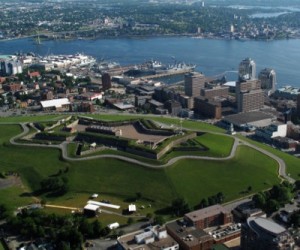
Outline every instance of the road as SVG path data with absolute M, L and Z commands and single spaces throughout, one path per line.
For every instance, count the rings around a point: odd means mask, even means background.
M 296 181 L 286 173 L 286 164 L 282 159 L 275 155 L 255 145 L 251 144 L 244 140 L 233 136 L 222 133 L 214 132 L 209 132 L 214 134 L 225 135 L 234 138 L 234 143 L 231 151 L 228 157 L 219 157 L 197 156 L 180 156 L 170 159 L 167 163 L 159 165 L 144 162 L 125 156 L 108 154 L 91 156 L 76 158 L 69 157 L 67 153 L 67 148 L 68 142 L 64 142 L 58 145 L 49 145 L 29 143 L 19 143 L 15 141 L 28 133 L 29 129 L 26 123 L 18 123 L 23 127 L 23 132 L 16 136 L 10 139 L 10 143 L 14 145 L 18 145 L 34 147 L 56 148 L 61 150 L 63 159 L 70 161 L 82 161 L 94 159 L 107 158 L 112 158 L 124 161 L 146 167 L 151 168 L 156 168 L 156 169 L 169 167 L 175 163 L 180 160 L 187 159 L 218 161 L 223 161 L 232 159 L 235 155 L 238 145 L 245 145 L 254 149 L 266 155 L 275 160 L 278 164 L 278 173 L 279 177 L 293 183 Z

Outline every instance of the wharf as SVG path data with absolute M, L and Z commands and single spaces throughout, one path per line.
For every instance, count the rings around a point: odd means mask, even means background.
M 141 78 L 146 79 L 152 79 L 166 77 L 177 75 L 185 74 L 193 71 L 193 69 L 181 69 L 183 70 L 178 70 L 164 73 L 152 75 L 144 76 Z

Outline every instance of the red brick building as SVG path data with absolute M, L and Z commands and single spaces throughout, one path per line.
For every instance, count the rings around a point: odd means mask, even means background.
M 212 247 L 214 243 L 214 238 L 210 235 L 205 232 L 201 229 L 198 229 L 194 227 L 188 227 L 184 224 L 183 224 L 179 221 L 175 221 L 177 222 L 173 222 L 166 224 L 166 228 L 168 233 L 179 245 L 181 250 L 210 250 Z
M 196 227 L 196 228 L 203 229 L 210 227 L 223 225 L 228 224 L 233 222 L 233 218 L 232 214 L 225 209 L 225 208 L 220 205 L 215 205 L 202 209 L 198 210 L 185 214 L 184 219 L 187 223 Z
M 206 117 L 217 119 L 221 119 L 222 117 L 222 109 L 221 102 L 219 102 L 212 100 L 205 99 L 204 97 L 197 97 L 195 98 L 194 99 L 194 110 L 196 114 L 202 115 Z

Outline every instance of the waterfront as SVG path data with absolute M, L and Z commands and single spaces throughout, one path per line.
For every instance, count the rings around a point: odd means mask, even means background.
M 300 59 L 300 40 L 296 39 L 292 40 L 260 41 L 249 41 L 223 40 L 195 39 L 188 37 L 162 37 L 158 38 L 133 39 L 127 38 L 88 40 L 75 40 L 67 41 L 63 40 L 55 41 L 43 41 L 41 45 L 36 45 L 32 39 L 23 39 L 0 42 L 0 54 L 11 54 L 17 52 L 33 52 L 40 55 L 55 54 L 74 54 L 78 52 L 87 54 L 95 57 L 99 60 L 102 59 L 116 61 L 123 65 L 134 64 L 138 64 L 150 59 L 160 60 L 164 63 L 172 63 L 176 60 L 198 65 L 196 70 L 202 72 L 208 76 L 216 75 L 226 71 L 236 71 L 238 67 L 239 62 L 246 57 L 250 57 L 255 60 L 257 67 L 257 73 L 265 67 L 270 67 L 275 69 L 277 73 L 278 87 L 285 85 L 291 85 L 300 87 L 298 63 Z

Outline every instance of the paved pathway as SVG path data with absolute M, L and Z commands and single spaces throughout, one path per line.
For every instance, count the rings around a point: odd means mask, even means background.
M 211 133 L 229 136 L 229 137 L 234 138 L 234 143 L 230 155 L 226 157 L 219 157 L 197 156 L 180 156 L 170 159 L 167 163 L 159 165 L 144 162 L 125 156 L 108 154 L 91 156 L 76 158 L 69 157 L 67 153 L 67 148 L 68 142 L 64 142 L 58 145 L 49 145 L 29 143 L 19 143 L 15 141 L 28 133 L 29 129 L 26 123 L 20 123 L 23 129 L 22 133 L 10 139 L 10 143 L 14 145 L 19 145 L 35 147 L 56 148 L 61 150 L 63 159 L 70 161 L 82 161 L 94 159 L 105 158 L 112 158 L 143 166 L 151 168 L 164 168 L 172 165 L 176 162 L 180 160 L 187 159 L 196 159 L 215 161 L 220 161 L 229 160 L 233 158 L 239 145 L 245 145 L 254 149 L 268 156 L 276 161 L 279 165 L 278 172 L 279 177 L 287 180 L 292 183 L 296 181 L 286 174 L 286 165 L 284 161 L 279 157 L 261 148 L 249 143 L 242 139 L 229 135 L 221 133 L 215 132 L 209 132 Z

